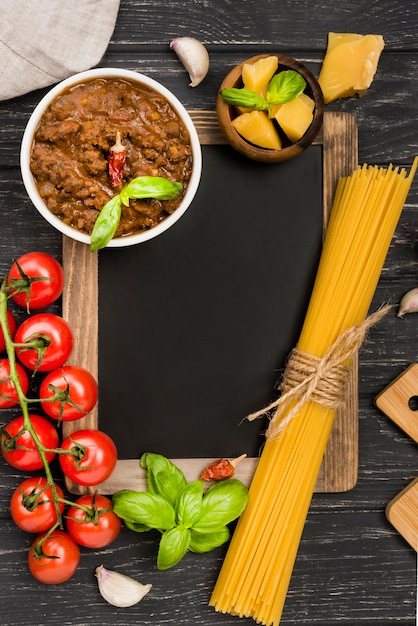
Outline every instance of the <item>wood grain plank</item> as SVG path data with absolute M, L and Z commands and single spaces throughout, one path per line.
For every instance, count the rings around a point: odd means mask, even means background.
M 323 479 L 323 491 L 345 491 L 353 488 L 357 482 L 358 471 L 358 358 L 357 355 L 353 360 L 345 391 L 345 402 L 342 407 L 337 410 L 321 470 L 321 475 Z M 324 155 L 323 188 L 324 224 L 327 225 L 332 206 L 336 182 L 339 178 L 351 174 L 358 164 L 358 135 L 357 126 L 353 117 L 345 113 L 336 113 L 332 115 L 325 115 L 323 127 Z
M 98 253 L 90 251 L 89 246 L 68 238 L 64 234 L 62 245 L 63 264 L 65 275 L 66 286 L 63 293 L 62 304 L 62 315 L 69 323 L 74 333 L 74 348 L 69 363 L 81 366 L 88 370 L 97 380 L 98 376 Z M 98 422 L 98 402 L 94 409 L 86 416 L 74 422 L 63 422 L 62 428 L 64 438 L 77 430 L 85 428 L 97 428 Z M 83 488 L 67 479 L 67 488 L 73 493 L 86 493 L 94 490 Z
M 129 43 L 129 48 L 136 46 L 156 50 L 168 45 L 169 41 L 181 33 L 188 35 L 197 32 L 199 38 L 209 47 L 242 49 L 248 52 L 249 48 L 262 48 L 266 51 L 281 49 L 290 52 L 305 51 L 307 46 L 306 32 L 310 33 L 309 50 L 325 50 L 328 31 L 347 32 L 348 27 L 354 32 L 375 33 L 376 29 L 385 36 L 393 49 L 404 49 L 406 39 L 411 50 L 417 50 L 417 38 L 414 30 L 416 5 L 413 1 L 408 3 L 396 0 L 389 5 L 384 2 L 373 2 L 365 4 L 362 0 L 342 0 L 331 7 L 329 1 L 323 0 L 314 4 L 309 0 L 274 2 L 262 2 L 255 0 L 231 3 L 218 1 L 211 4 L 209 14 L 207 2 L 190 2 L 186 9 L 182 0 L 172 0 L 164 5 L 164 11 L 156 12 L 154 0 L 132 0 L 128 3 L 122 3 L 117 26 L 112 38 L 113 45 L 120 51 Z

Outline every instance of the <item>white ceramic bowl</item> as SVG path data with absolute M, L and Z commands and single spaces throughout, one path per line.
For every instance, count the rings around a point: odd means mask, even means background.
M 127 80 L 152 89 L 165 97 L 176 111 L 188 130 L 190 137 L 193 158 L 192 173 L 186 192 L 179 207 L 156 226 L 140 233 L 112 239 L 107 247 L 121 247 L 133 245 L 146 241 L 160 234 L 169 228 L 183 215 L 190 205 L 197 191 L 201 177 L 202 161 L 201 147 L 196 129 L 187 111 L 178 99 L 166 88 L 158 82 L 146 76 L 131 70 L 101 68 L 82 72 L 72 76 L 53 87 L 42 99 L 34 110 L 28 122 L 22 140 L 20 158 L 21 173 L 26 190 L 31 200 L 39 212 L 52 226 L 65 235 L 78 241 L 89 244 L 90 236 L 77 230 L 66 224 L 49 210 L 38 192 L 30 167 L 30 157 L 34 134 L 39 123 L 46 109 L 56 97 L 69 87 L 96 78 L 118 78 Z

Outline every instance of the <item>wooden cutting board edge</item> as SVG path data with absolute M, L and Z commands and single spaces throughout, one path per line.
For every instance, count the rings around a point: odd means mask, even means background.
M 410 405 L 410 399 L 418 395 L 418 364 L 414 363 L 409 366 L 384 389 L 375 397 L 375 405 L 418 444 L 418 424 L 417 413 Z M 418 551 L 418 476 L 387 504 L 386 511 L 386 516 L 389 521 L 415 551 Z

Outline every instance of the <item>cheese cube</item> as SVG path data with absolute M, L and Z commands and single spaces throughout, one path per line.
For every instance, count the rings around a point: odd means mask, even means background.
M 261 95 L 265 95 L 268 84 L 278 68 L 278 56 L 270 56 L 268 57 L 262 58 L 254 63 L 244 63 L 242 71 L 242 78 L 244 86 L 247 89 Z
M 304 94 L 300 94 L 299 96 L 292 100 L 279 106 L 274 116 L 276 120 L 289 139 L 293 142 L 297 141 L 303 136 L 313 120 L 313 112 L 314 104 L 313 100 Z
M 243 138 L 252 143 L 260 147 L 278 150 L 282 148 L 281 140 L 272 120 L 268 118 L 267 114 L 262 111 L 255 110 L 249 113 L 243 113 L 232 120 L 232 125 Z
M 297 97 L 303 102 L 304 102 L 306 106 L 308 106 L 312 113 L 314 110 L 315 106 L 315 102 L 311 97 L 304 93 L 302 93 Z

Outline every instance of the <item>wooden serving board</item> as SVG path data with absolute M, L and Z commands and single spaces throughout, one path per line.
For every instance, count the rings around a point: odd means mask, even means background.
M 375 398 L 376 406 L 413 439 L 418 444 L 418 425 L 417 412 L 411 404 L 411 400 L 415 401 L 418 397 L 418 364 L 412 364 Z M 386 508 L 386 516 L 390 522 L 406 540 L 414 550 L 418 551 L 418 478 L 416 478 L 396 496 L 389 502 Z
M 66 276 L 66 284 L 63 296 L 63 315 L 69 322 L 74 330 L 75 338 L 75 348 L 71 359 L 73 363 L 84 366 L 98 377 L 98 254 L 90 252 L 89 246 L 63 237 L 63 263 Z M 345 403 L 337 413 L 316 486 L 316 492 L 342 492 L 353 488 L 357 482 L 358 470 L 358 407 L 357 390 L 358 386 L 357 361 L 354 360 L 347 386 Z M 323 194 L 323 221 L 325 230 L 332 204 L 337 181 L 341 177 L 351 174 L 358 164 L 358 150 L 357 127 L 353 116 L 345 113 L 331 113 L 325 112 L 322 130 L 314 143 L 322 146 Z M 110 494 L 121 488 L 141 490 L 147 489 L 145 473 L 139 466 L 138 459 L 119 460 L 113 475 L 99 487 L 99 491 Z M 211 111 L 190 111 L 191 115 L 197 129 L 202 145 L 225 144 L 225 140 L 218 126 L 215 113 Z M 188 480 L 195 480 L 206 465 L 214 459 L 191 458 L 171 459 L 183 470 Z M 100 428 L 99 405 L 93 412 L 78 422 L 64 422 L 63 427 L 64 436 L 84 427 Z M 238 465 L 236 476 L 246 484 L 250 483 L 257 462 L 257 458 L 247 458 Z M 74 493 L 81 493 L 86 490 L 70 482 L 66 486 Z M 220 449 L 218 458 L 224 455 Z

